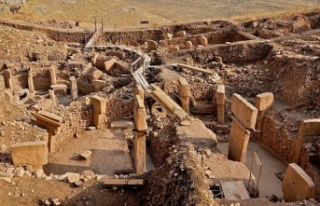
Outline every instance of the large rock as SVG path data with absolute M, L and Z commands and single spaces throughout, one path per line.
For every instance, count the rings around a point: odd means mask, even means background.
M 74 183 L 79 181 L 80 179 L 80 175 L 77 173 L 68 172 L 67 175 L 69 184 L 70 183 Z
M 20 142 L 12 145 L 11 148 L 11 152 L 13 163 L 15 167 L 18 167 L 22 165 L 29 165 L 36 169 L 42 168 L 43 165 L 48 163 L 48 155 L 47 142 L 45 141 L 37 141 L 35 142 Z

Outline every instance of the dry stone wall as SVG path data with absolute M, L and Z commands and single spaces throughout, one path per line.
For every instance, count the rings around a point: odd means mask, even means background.
M 273 112 L 274 111 L 269 111 L 265 116 L 263 122 L 262 130 L 262 134 L 260 138 L 260 142 L 267 146 L 273 151 L 280 157 L 281 157 L 288 162 L 293 162 L 294 158 L 294 154 L 296 142 L 296 138 L 297 132 L 296 130 L 296 134 L 290 131 L 290 130 L 287 124 L 286 126 L 287 121 L 276 116 L 278 115 Z
M 191 41 L 193 45 L 198 45 L 200 44 L 200 40 L 199 40 L 201 36 L 206 37 L 208 40 L 209 45 L 212 44 L 223 44 L 226 42 L 233 42 L 237 41 L 248 40 L 249 39 L 235 31 L 226 30 L 222 30 L 210 33 L 202 33 L 195 35 L 186 36 L 181 38 L 174 38 L 170 40 L 162 40 L 160 41 L 160 45 L 166 47 L 173 45 L 177 45 L 181 48 L 185 48 L 186 42 L 187 41 Z
M 74 137 L 77 131 L 80 131 L 85 129 L 93 124 L 93 109 L 91 105 L 85 105 L 84 102 L 80 101 L 79 101 L 71 103 L 68 107 L 64 108 L 63 106 L 59 107 L 57 111 L 50 111 L 60 116 L 62 116 L 64 121 L 60 127 L 60 131 L 56 136 L 56 146 L 64 140 L 68 138 Z
M 218 56 L 222 57 L 224 63 L 233 63 L 237 64 L 255 62 L 263 59 L 267 57 L 267 56 L 274 47 L 270 45 L 265 43 L 251 43 L 253 44 L 248 43 L 244 44 L 236 43 L 235 44 L 231 44 L 212 46 L 200 49 L 190 50 L 187 53 L 191 54 L 196 61 L 202 64 L 206 64 L 215 61 L 215 57 Z M 176 52 L 175 54 L 176 56 L 185 55 L 185 52 Z
M 189 83 L 191 97 L 195 100 L 205 100 L 214 98 L 214 96 L 216 85 L 207 83 Z M 178 81 L 174 80 L 170 81 L 165 81 L 163 84 L 163 88 L 164 92 L 168 94 L 173 93 L 177 95 L 178 95 Z
M 109 97 L 111 98 L 107 98 L 106 105 L 106 115 L 107 119 L 106 120 L 108 126 L 111 122 L 111 121 L 116 120 L 122 119 L 125 117 L 131 117 L 133 114 L 133 110 L 134 100 L 132 99 L 123 99 L 115 97 Z

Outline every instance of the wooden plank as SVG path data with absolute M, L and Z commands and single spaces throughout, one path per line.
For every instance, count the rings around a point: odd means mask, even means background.
M 105 178 L 101 178 L 99 182 L 101 182 L 103 185 L 112 187 L 113 186 L 118 186 L 116 187 L 125 186 L 143 186 L 144 182 L 143 179 L 107 179 L 107 177 Z
M 200 68 L 187 65 L 183 64 L 177 64 L 177 66 L 182 68 L 194 71 L 203 73 L 207 74 L 212 75 L 215 73 L 209 70 Z
M 162 89 L 155 84 L 151 84 L 152 89 L 156 90 L 160 90 Z
M 153 91 L 152 93 L 156 100 L 166 107 L 171 113 L 176 114 L 179 120 L 181 120 L 187 117 L 188 116 L 182 108 L 178 105 L 170 98 L 166 98 L 161 91 Z

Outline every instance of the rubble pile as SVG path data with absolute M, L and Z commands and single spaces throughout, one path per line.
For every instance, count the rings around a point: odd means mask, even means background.
M 208 186 L 205 181 L 205 175 L 204 170 L 201 165 L 201 159 L 197 152 L 193 149 L 192 145 L 185 146 L 179 145 L 173 145 L 164 166 L 154 171 L 147 172 L 148 186 L 146 187 L 152 188 L 140 199 L 140 204 L 145 205 L 213 205 L 214 201 Z

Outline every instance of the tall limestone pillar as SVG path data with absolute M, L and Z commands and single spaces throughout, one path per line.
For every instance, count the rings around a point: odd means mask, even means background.
M 140 96 L 141 95 L 136 95 L 135 98 L 134 113 L 134 117 L 136 128 L 136 130 L 134 142 L 134 165 L 135 171 L 137 174 L 141 174 L 145 172 L 146 170 L 146 130 L 148 129 L 146 119 L 146 111 L 143 100 Z M 138 87 L 135 91 L 135 93 L 138 93 L 139 89 Z
M 56 72 L 54 67 L 51 67 L 49 68 L 50 76 L 51 85 L 53 85 L 57 84 L 56 73 Z
M 224 122 L 225 116 L 225 86 L 223 85 L 218 85 L 218 87 L 216 93 L 217 109 L 218 123 L 221 125 L 223 125 L 225 121 Z
M 189 85 L 185 78 L 180 77 L 178 80 L 178 84 L 179 94 L 181 102 L 181 105 L 184 111 L 185 110 L 189 115 L 189 104 L 190 92 Z
M 69 78 L 70 82 L 70 89 L 71 97 L 72 101 L 76 100 L 78 98 L 78 94 L 77 81 L 74 76 L 72 76 Z
M 33 80 L 33 76 L 31 68 L 29 68 L 28 75 L 28 87 L 31 94 L 35 93 L 34 83 Z

